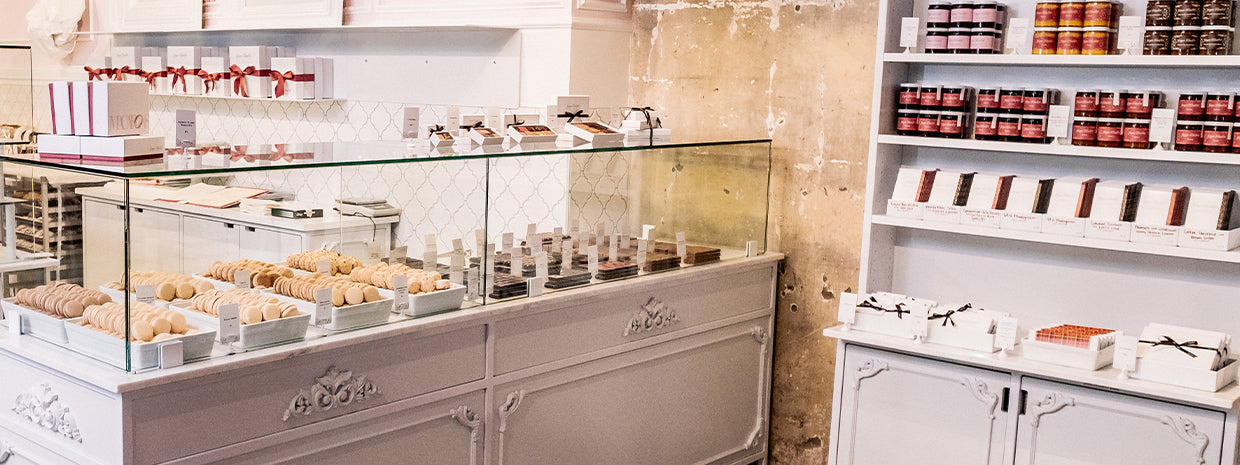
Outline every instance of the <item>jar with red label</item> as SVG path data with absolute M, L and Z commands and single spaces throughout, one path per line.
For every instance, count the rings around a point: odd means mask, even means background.
M 1172 27 L 1147 27 L 1144 34 L 1143 51 L 1144 55 L 1170 55 L 1172 32 Z
M 1083 28 L 1059 28 L 1057 37 L 1056 54 L 1063 55 L 1079 55 L 1081 52 L 1083 37 Z
M 1020 131 L 1021 129 L 1021 138 L 1023 142 L 1032 143 L 1045 143 L 1049 141 L 1046 130 L 1047 117 L 1039 115 L 1024 115 L 1021 120 Z
M 924 109 L 938 109 L 942 104 L 942 90 L 941 86 L 927 86 L 923 85 L 920 90 L 920 106 Z
M 1059 12 L 1059 18 L 1058 27 L 1080 27 L 1084 26 L 1085 4 L 1084 0 L 1065 0 L 1060 3 Z
M 1203 140 L 1203 127 L 1201 122 L 1197 121 L 1178 121 L 1176 126 L 1174 138 L 1175 150 L 1184 151 L 1201 151 Z
M 970 48 L 973 54 L 991 54 L 995 53 L 995 48 L 996 32 L 994 28 L 972 28 L 970 34 Z
M 1000 115 L 993 113 L 978 113 L 975 118 L 974 127 L 974 138 L 978 140 L 993 141 L 999 140 L 998 131 L 998 120 Z
M 1006 21 L 1008 13 L 1008 7 L 1004 4 L 996 4 L 996 28 L 1003 29 L 1003 26 L 1006 25 Z
M 920 135 L 919 129 L 919 123 L 920 111 L 915 109 L 901 109 L 897 111 L 896 134 L 904 136 L 913 136 Z
M 1227 93 L 1209 93 L 1206 98 L 1206 111 L 1205 120 L 1217 122 L 1232 122 L 1235 110 L 1234 99 L 1235 95 Z
M 979 112 L 984 110 L 982 109 L 992 109 L 997 111 L 1000 107 L 1000 88 L 979 88 L 977 91 L 977 107 Z
M 1084 28 L 1082 39 L 1081 55 L 1105 55 L 1110 53 L 1113 40 L 1113 31 L 1110 29 L 1100 27 L 1096 28 Z
M 1125 119 L 1123 125 L 1123 147 L 1135 149 L 1149 149 L 1153 147 L 1153 143 L 1150 140 L 1150 126 L 1151 120 L 1147 119 Z
M 1024 113 L 1045 115 L 1047 113 L 1049 106 L 1057 103 L 1058 90 L 1052 89 L 1025 89 L 1022 101 L 1022 109 Z
M 943 86 L 941 92 L 941 107 L 945 109 L 953 109 L 959 111 L 967 106 L 969 98 L 969 90 L 972 88 L 961 86 Z
M 1098 127 L 1098 118 L 1094 117 L 1076 117 L 1073 122 L 1072 135 L 1072 144 L 1080 146 L 1096 146 Z
M 949 53 L 958 54 L 965 54 L 972 53 L 970 48 L 971 34 L 969 28 L 952 28 L 948 30 L 947 45 Z
M 939 124 L 939 133 L 941 137 L 958 139 L 964 137 L 967 124 L 967 117 L 966 113 L 958 111 L 943 111 L 940 117 Z
M 992 53 L 999 54 L 1004 53 L 1004 33 L 1001 28 L 997 28 L 995 35 L 994 48 Z
M 1098 122 L 1097 133 L 1097 146 L 1102 147 L 1121 147 L 1123 144 L 1123 119 L 1119 118 L 1100 118 Z
M 999 140 L 1010 142 L 1018 142 L 1022 141 L 1021 124 L 1021 115 L 1016 115 L 1002 114 L 998 116 L 998 132 Z
M 1140 118 L 1149 119 L 1154 108 L 1161 107 L 1162 99 L 1163 95 L 1159 92 L 1147 91 L 1131 91 L 1123 93 L 1126 101 L 1125 110 L 1125 117 L 1130 118 Z
M 919 109 L 920 101 L 920 85 L 916 83 L 904 83 L 899 86 L 898 103 L 897 109 Z
M 974 21 L 973 17 L 974 7 L 973 2 L 969 1 L 954 1 L 951 6 L 950 21 L 953 27 L 962 28 L 969 28 Z
M 1019 89 L 1002 89 L 1000 93 L 1000 108 L 1003 113 L 1021 113 L 1023 110 L 1023 98 L 1024 88 Z
M 1099 107 L 1101 91 L 1096 89 L 1077 90 L 1074 100 L 1074 116 L 1079 117 L 1093 117 L 1095 118 L 1099 116 Z
M 949 22 L 950 24 L 951 3 L 944 1 L 937 1 L 929 3 L 926 18 L 927 27 L 945 28 L 950 27 Z
M 1179 96 L 1177 108 L 1177 119 L 1182 120 L 1197 121 L 1204 120 L 1207 103 L 1206 98 L 1207 94 L 1203 92 L 1193 92 L 1189 93 L 1183 93 Z
M 1232 148 L 1232 153 L 1240 154 L 1240 137 L 1237 137 L 1237 135 L 1240 131 L 1237 130 L 1240 129 L 1240 122 L 1236 122 L 1238 123 L 1233 123 L 1233 128 L 1232 135 L 1233 139 Z
M 941 113 L 939 110 L 920 110 L 918 120 L 918 132 L 924 136 L 938 136 L 939 126 L 939 121 Z
M 1059 27 L 1060 5 L 1059 1 L 1039 1 L 1035 7 L 1034 27 Z
M 1104 118 L 1122 118 L 1126 116 L 1126 109 L 1127 103 L 1123 91 L 1117 90 L 1103 90 L 1101 94 L 1099 106 L 1100 116 Z
M 1048 28 L 1035 28 L 1033 36 L 1031 53 L 1035 55 L 1050 55 L 1055 54 L 1057 50 L 1058 32 L 1057 28 L 1052 27 Z
M 1231 151 L 1232 143 L 1232 123 L 1212 122 L 1205 122 L 1203 125 L 1203 136 L 1202 151 L 1212 153 L 1226 153 Z
M 1113 16 L 1115 16 L 1115 7 L 1110 1 L 1088 1 L 1085 5 L 1083 27 L 1105 27 L 1109 28 L 1113 26 Z

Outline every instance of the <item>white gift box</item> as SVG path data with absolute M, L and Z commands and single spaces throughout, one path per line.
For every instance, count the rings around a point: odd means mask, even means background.
M 465 138 L 473 127 L 484 127 L 486 124 L 486 115 L 482 114 L 464 114 L 460 116 L 456 134 Z
M 525 143 L 555 143 L 559 135 L 549 127 L 545 125 L 533 124 L 526 124 L 524 125 L 514 125 L 508 126 L 507 131 L 508 135 L 518 144 Z
M 232 96 L 232 80 L 230 76 L 230 72 L 226 57 L 215 56 L 201 57 L 201 68 L 206 76 L 202 78 L 204 91 L 205 95 L 217 97 L 227 97 Z
M 74 135 L 88 136 L 92 134 L 92 124 L 90 107 L 91 103 L 90 85 L 89 81 L 74 81 L 70 83 L 70 89 L 73 123 L 73 131 Z
M 244 79 L 244 84 L 234 83 L 234 95 L 253 98 L 270 98 L 270 48 L 265 46 L 235 46 L 229 48 L 229 56 L 232 70 L 243 75 L 239 79 Z
M 111 57 L 104 55 L 95 55 L 87 58 L 83 69 L 86 73 L 85 80 L 105 80 L 110 79 L 110 74 L 112 74 Z
M 1111 364 L 1114 359 L 1115 344 L 1110 345 L 1098 350 L 1094 350 L 1040 341 L 1036 340 L 1031 332 L 1030 337 L 1021 341 L 1022 355 L 1029 359 L 1057 365 L 1089 370 L 1098 370 Z
M 314 58 L 315 90 L 315 98 L 320 99 L 331 99 L 335 98 L 334 87 L 334 60 L 330 58 Z
M 147 75 L 146 81 L 150 87 L 150 92 L 161 93 L 169 93 L 168 79 L 164 58 L 159 56 L 144 56 L 141 60 L 143 70 Z
M 1225 251 L 1233 250 L 1240 246 L 1240 229 L 1235 229 L 1227 231 L 1183 227 L 1180 232 L 1178 245 L 1179 247 Z
M 475 127 L 470 129 L 469 134 L 471 141 L 480 145 L 498 145 L 503 143 L 505 137 L 501 134 L 488 127 Z
M 1084 234 L 1086 238 L 1110 240 L 1126 242 L 1130 241 L 1132 234 L 1132 223 L 1128 222 L 1092 219 L 1087 220 Z
M 283 57 L 273 57 L 271 61 L 271 95 L 278 99 L 301 100 L 310 100 L 316 98 L 315 81 L 315 63 L 313 58 Z
M 1149 323 L 1142 331 L 1137 352 L 1137 357 L 1147 362 L 1162 363 L 1197 370 L 1214 370 L 1229 359 L 1230 335 L 1221 332 L 1182 327 L 1156 323 Z
M 455 139 L 450 131 L 440 131 L 438 132 L 432 132 L 428 137 L 429 144 L 433 147 L 450 147 L 455 143 Z
M 177 94 L 199 95 L 203 94 L 203 79 L 196 74 L 202 67 L 203 47 L 189 46 L 168 46 L 167 51 L 167 58 L 168 84 L 171 92 Z
M 114 77 L 115 80 L 132 81 L 141 81 L 140 75 L 141 65 L 140 61 L 144 48 L 140 47 L 114 47 L 111 49 L 112 65 L 116 73 Z
M 595 147 L 615 147 L 623 144 L 625 135 L 615 129 L 601 123 L 595 122 L 573 122 L 565 125 L 565 130 L 575 138 L 589 143 Z
M 517 125 L 524 125 L 529 126 L 536 125 L 540 125 L 540 116 L 536 113 L 505 113 L 503 116 L 503 126 L 506 127 Z
M 81 153 L 83 161 L 129 161 L 144 160 L 163 157 L 165 141 L 162 136 L 125 136 L 123 137 L 81 137 Z
M 961 220 L 962 208 L 957 206 L 928 204 L 925 205 L 925 211 L 923 219 L 927 221 L 940 222 L 954 224 L 960 224 Z
M 70 81 L 54 81 L 49 84 L 49 98 L 52 116 L 52 133 L 59 135 L 71 135 L 75 134 L 73 111 L 72 87 Z
M 590 105 L 590 97 L 587 95 L 570 95 L 568 96 L 561 96 L 557 97 L 556 116 L 561 118 L 561 115 L 572 115 L 589 113 Z M 585 116 L 577 116 L 578 119 L 583 119 Z
M 37 136 L 38 150 L 41 158 L 64 159 L 79 159 L 81 152 L 81 137 L 70 135 L 41 134 Z
M 149 129 L 149 113 L 150 105 L 148 87 L 144 82 L 91 81 L 90 86 L 91 93 L 92 133 L 96 136 L 112 136 L 145 135 Z
M 1211 392 L 1216 392 L 1236 381 L 1238 369 L 1240 365 L 1236 359 L 1227 360 L 1224 366 L 1216 370 L 1204 370 L 1188 368 L 1172 364 L 1160 363 L 1138 358 L 1135 369 L 1128 374 L 1132 378 L 1156 382 Z
M 1178 246 L 1181 228 L 1177 226 L 1139 224 L 1133 223 L 1130 242 L 1137 243 L 1171 246 Z
M 994 333 L 996 322 L 996 318 L 1010 315 L 1003 313 L 971 308 L 960 310 L 964 306 L 958 305 L 941 305 L 932 309 L 927 333 L 926 342 L 931 343 L 963 348 L 988 353 L 992 353 L 998 351 L 994 343 Z

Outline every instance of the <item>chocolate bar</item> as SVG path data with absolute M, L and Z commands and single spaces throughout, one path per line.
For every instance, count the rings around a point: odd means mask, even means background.
M 493 283 L 493 287 L 489 297 L 496 299 L 503 299 L 527 295 L 528 291 L 527 283 L 524 278 L 516 277 L 509 274 L 497 274 L 492 275 Z
M 598 272 L 595 277 L 600 280 L 612 280 L 630 276 L 634 276 L 638 274 L 638 268 L 637 264 L 631 261 L 600 261 L 598 264 Z
M 575 268 L 570 268 L 562 273 L 549 276 L 545 287 L 552 289 L 560 289 L 587 284 L 591 281 L 591 276 L 587 270 Z
M 647 260 L 645 264 L 642 264 L 642 270 L 648 272 L 656 272 L 679 267 L 681 258 L 673 253 L 653 252 L 647 254 Z

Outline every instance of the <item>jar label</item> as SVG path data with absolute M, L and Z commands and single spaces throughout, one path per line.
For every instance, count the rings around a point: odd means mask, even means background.
M 1232 102 L 1230 100 L 1208 99 L 1207 104 L 1206 114 L 1211 115 L 1222 115 L 1229 116 L 1233 114 Z
M 1005 109 L 1023 109 L 1023 95 L 1003 95 L 1001 98 L 1000 108 Z
M 1095 51 L 1108 52 L 1110 49 L 1110 37 L 1109 33 L 1087 33 L 1083 39 L 1082 44 L 1082 49 L 1085 51 Z
M 1096 125 L 1087 124 L 1073 126 L 1072 136 L 1073 140 L 1085 140 L 1092 141 L 1097 139 L 1098 133 L 1098 128 Z
M 1141 113 L 1143 114 L 1152 112 L 1152 108 L 1154 103 L 1152 99 L 1147 99 L 1143 97 L 1130 97 L 1127 99 L 1126 112 L 1133 113 Z
M 955 35 L 948 37 L 947 48 L 954 50 L 961 50 L 968 49 L 971 39 L 969 35 Z
M 1149 142 L 1149 126 L 1130 126 L 1123 129 L 1123 142 Z
M 1085 7 L 1083 3 L 1063 3 L 1060 8 L 1059 13 L 1059 24 L 1065 27 L 1069 27 L 1081 24 L 1083 22 L 1085 14 Z
M 1205 146 L 1220 147 L 1231 146 L 1231 139 L 1230 126 L 1226 130 L 1205 130 L 1203 140 Z
M 1002 136 L 1021 136 L 1021 124 L 1018 122 L 1008 122 L 1000 121 L 998 125 L 998 134 Z
M 918 129 L 919 125 L 919 118 L 915 117 L 901 117 L 897 119 L 897 130 L 902 131 L 914 131 Z
M 1035 26 L 1057 26 L 1059 21 L 1059 5 L 1051 3 L 1039 3 L 1035 9 Z
M 1046 133 L 1044 124 L 1021 124 L 1021 137 L 1031 139 L 1041 139 L 1046 137 Z
M 1126 102 L 1124 99 L 1102 98 L 1100 104 L 1100 110 L 1103 112 L 1124 112 L 1126 109 Z
M 1098 97 L 1082 96 L 1079 95 L 1075 97 L 1074 103 L 1076 111 L 1086 111 L 1093 112 L 1099 110 L 1099 104 Z
M 916 105 L 920 103 L 920 96 L 918 91 L 901 91 L 899 97 L 899 104 L 904 105 Z
M 942 102 L 941 95 L 935 92 L 923 92 L 920 96 L 920 104 L 927 107 L 934 106 L 939 106 Z
M 970 43 L 969 48 L 976 50 L 989 50 L 994 48 L 995 39 L 993 35 L 975 35 L 970 38 Z
M 959 134 L 963 132 L 963 127 L 959 123 L 959 119 L 945 119 L 940 121 L 939 132 L 946 134 Z
M 942 106 L 955 108 L 956 107 L 964 107 L 964 102 L 962 98 L 963 93 L 944 93 L 941 100 Z
M 927 18 L 926 16 L 927 23 L 946 23 L 950 21 L 950 14 L 949 10 L 943 9 L 931 9 L 927 11 Z
M 950 19 L 952 23 L 965 22 L 974 22 L 973 15 L 974 9 L 970 6 L 965 6 L 963 7 L 957 7 L 952 9 L 950 15 Z
M 1202 4 L 1200 1 L 1192 0 L 1179 0 L 1175 2 L 1174 12 L 1175 10 L 1174 16 L 1176 20 L 1182 22 L 1199 20 L 1202 12 Z
M 925 49 L 928 50 L 946 50 L 948 47 L 948 38 L 945 36 L 926 36 Z
M 1075 32 L 1061 32 L 1058 37 L 1057 46 L 1057 50 L 1080 50 L 1082 39 L 1081 33 Z
M 973 14 L 973 22 L 997 22 L 997 8 L 983 8 L 979 9 L 974 9 Z
M 977 105 L 978 108 L 999 108 L 1000 104 L 1000 99 L 998 93 L 990 95 L 979 95 Z
M 918 119 L 918 130 L 922 132 L 929 133 L 933 133 L 938 131 L 939 123 L 938 118 L 927 118 L 923 117 Z
M 1043 98 L 1037 97 L 1025 96 L 1023 99 L 1022 109 L 1026 111 L 1046 111 L 1049 105 L 1047 103 Z
M 1188 115 L 1193 116 L 1204 115 L 1206 104 L 1205 100 L 1190 100 L 1180 99 L 1177 108 L 1177 113 L 1180 115 Z
M 976 135 L 982 135 L 984 136 L 995 135 L 998 133 L 997 129 L 997 125 L 992 121 L 983 123 L 979 121 L 974 131 Z
M 1057 33 L 1053 32 L 1035 32 L 1032 44 L 1033 53 L 1044 52 L 1054 53 L 1057 45 Z
M 1084 16 L 1084 21 L 1087 26 L 1108 26 L 1112 17 L 1110 3 L 1093 2 L 1088 4 L 1085 9 Z
M 1203 133 L 1201 129 L 1177 129 L 1175 135 L 1175 145 L 1202 145 Z
M 1209 1 L 1204 4 L 1202 14 L 1204 22 L 1208 25 L 1230 25 L 1232 14 L 1232 0 L 1224 1 Z
M 1097 130 L 1097 140 L 1105 142 L 1122 142 L 1123 138 L 1123 132 L 1121 127 L 1103 126 L 1099 126 Z

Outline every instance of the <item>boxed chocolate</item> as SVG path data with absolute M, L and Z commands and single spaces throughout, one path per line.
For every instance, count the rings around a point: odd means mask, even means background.
M 273 96 L 278 99 L 301 100 L 311 100 L 316 98 L 316 86 L 315 63 L 313 58 L 283 57 L 273 57 L 271 61 L 271 91 Z
M 109 137 L 147 134 L 149 127 L 149 115 L 150 103 L 147 85 L 143 82 L 90 81 L 92 134 L 96 136 L 105 136 Z

